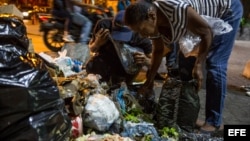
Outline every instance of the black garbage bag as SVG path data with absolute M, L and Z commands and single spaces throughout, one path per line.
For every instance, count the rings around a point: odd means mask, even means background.
M 58 88 L 55 81 L 51 77 L 39 55 L 28 53 L 26 49 L 21 47 L 10 44 L 2 45 L 0 43 L 0 110 L 1 108 L 0 117 L 0 140 L 6 140 L 10 141 L 15 140 L 42 140 L 40 141 L 49 140 L 63 140 L 69 136 L 71 125 L 71 121 L 68 117 L 65 111 L 64 102 L 60 97 Z
M 187 81 L 187 82 L 179 80 L 180 79 L 174 78 L 168 78 L 164 84 L 160 95 L 158 104 L 156 108 L 156 113 L 155 117 L 157 122 L 156 124 L 159 129 L 161 129 L 164 127 L 181 127 L 179 128 L 188 132 L 193 132 L 200 108 L 200 103 L 199 98 L 196 87 L 197 87 L 197 81 L 193 80 Z
M 20 18 L 13 16 L 4 16 L 0 14 L 0 43 L 3 44 L 9 44 L 16 45 L 25 49 L 28 50 L 29 45 L 29 41 L 27 37 L 27 33 L 26 28 L 23 22 Z
M 197 91 L 197 81 L 193 80 L 186 82 L 182 82 L 181 93 L 180 93 L 177 117 L 177 123 L 180 128 L 188 132 L 193 132 L 195 127 L 196 120 L 197 120 L 200 108 L 200 100 Z
M 161 129 L 165 127 L 176 127 L 178 109 L 179 99 L 180 94 L 181 90 L 181 81 L 176 79 L 177 78 L 168 78 L 162 87 L 162 91 L 161 91 L 157 106 L 156 107 L 156 115 L 155 113 L 156 124 L 157 128 Z

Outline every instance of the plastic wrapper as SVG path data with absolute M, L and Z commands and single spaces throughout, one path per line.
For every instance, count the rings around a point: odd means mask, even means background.
M 198 44 L 199 44 L 201 40 L 199 36 L 192 34 L 194 33 L 188 32 L 180 41 L 180 49 L 185 56 L 185 57 L 192 56 L 197 56 L 198 52 Z M 224 34 L 229 32 L 233 29 L 231 25 L 225 22 L 221 19 L 220 18 L 216 18 L 204 15 L 201 15 L 201 16 L 208 24 L 211 28 L 213 32 L 213 36 Z
M 72 121 L 71 119 L 72 125 L 71 134 L 71 138 L 75 139 L 83 135 L 83 130 L 82 119 L 81 115 L 80 115 L 76 117 L 72 117 Z
M 26 37 L 25 27 L 22 22 L 14 18 L 10 19 L 6 18 L 2 19 L 0 18 L 1 22 L 0 39 L 0 89 L 0 110 L 1 108 L 0 117 L 0 140 L 36 140 L 40 141 L 49 140 L 65 140 L 69 135 L 71 126 L 71 122 L 65 111 L 64 102 L 59 95 L 59 91 L 55 82 L 50 76 L 42 59 L 37 55 L 33 53 L 28 53 L 28 40 Z M 13 25 L 17 25 L 14 28 Z

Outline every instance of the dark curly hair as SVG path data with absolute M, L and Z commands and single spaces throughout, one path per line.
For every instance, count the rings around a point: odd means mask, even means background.
M 144 0 L 143 0 L 141 1 L 140 1 L 130 4 L 126 9 L 124 17 L 124 21 L 125 25 L 134 25 L 140 23 L 140 22 L 145 20 L 148 19 L 148 9 L 153 6 L 153 4 L 148 2 Z

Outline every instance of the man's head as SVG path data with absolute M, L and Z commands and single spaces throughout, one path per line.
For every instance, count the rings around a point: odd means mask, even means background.
M 158 34 L 157 23 L 157 15 L 155 6 L 151 3 L 142 0 L 128 6 L 126 9 L 124 17 L 124 24 L 128 26 L 131 30 L 140 34 L 144 37 L 156 36 L 154 35 L 157 34 Z
M 125 11 L 123 10 L 121 11 L 119 11 L 115 16 L 113 20 L 113 27 L 111 35 L 112 35 L 113 39 L 118 41 L 122 41 L 126 42 L 131 40 L 133 32 L 132 34 L 132 32 L 129 28 L 125 26 L 124 21 L 124 15 Z

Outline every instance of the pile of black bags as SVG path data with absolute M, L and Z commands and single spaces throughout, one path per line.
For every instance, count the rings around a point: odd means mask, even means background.
M 28 52 L 29 41 L 27 37 L 26 28 L 22 20 L 13 16 L 8 16 L 0 16 L 0 90 L 0 140 L 12 141 L 13 140 L 64 140 L 69 136 L 71 127 L 71 121 L 68 117 L 65 111 L 64 102 L 60 97 L 58 88 L 56 82 L 51 77 L 45 66 L 43 60 L 36 54 Z

